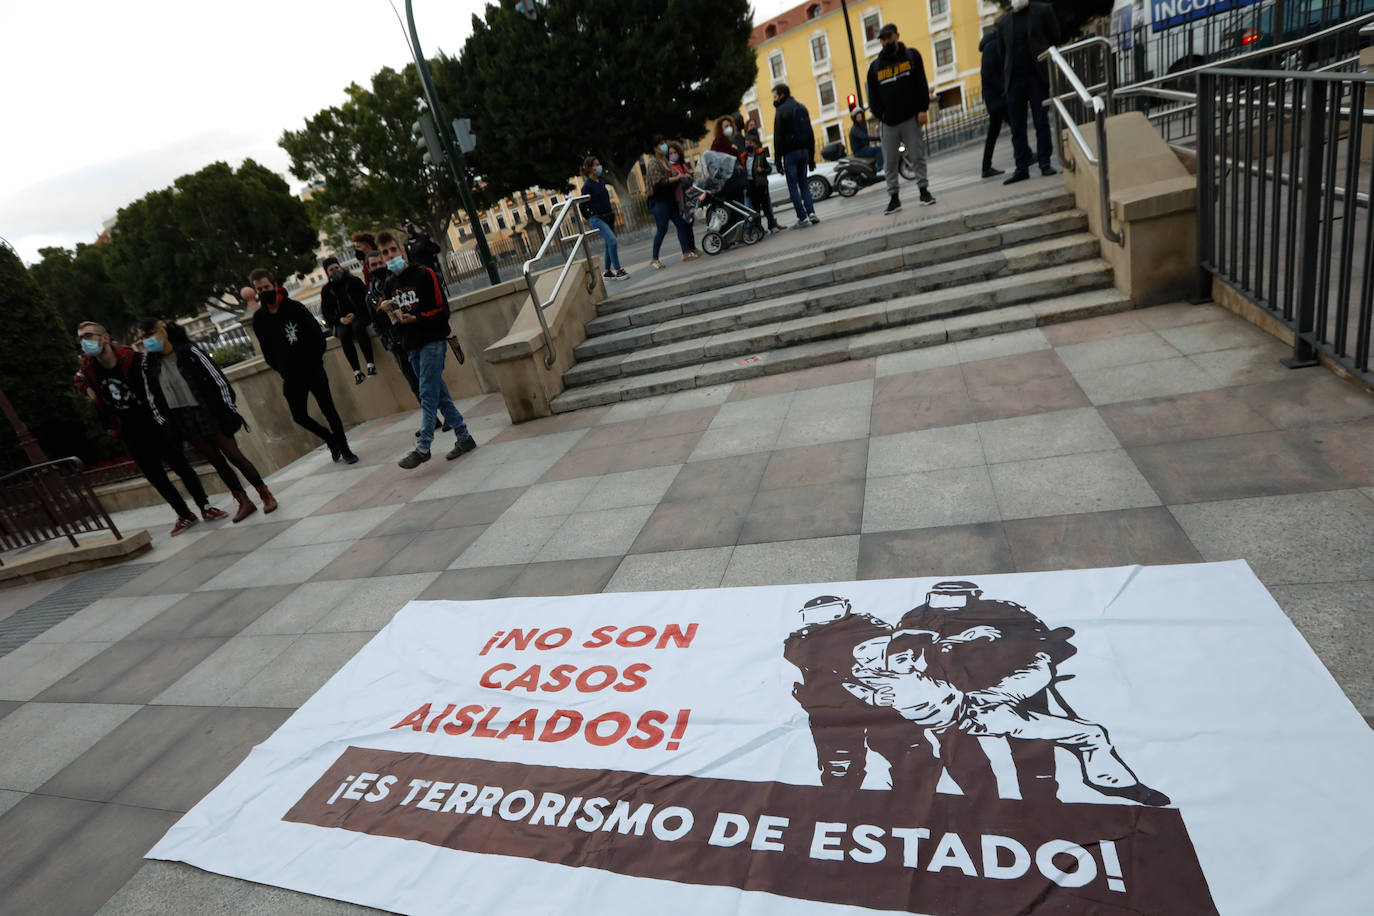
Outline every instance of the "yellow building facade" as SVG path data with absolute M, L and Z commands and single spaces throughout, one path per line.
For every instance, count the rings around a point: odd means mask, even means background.
M 829 142 L 847 138 L 850 122 L 847 98 L 851 93 L 861 95 L 867 107 L 867 88 L 857 91 L 844 17 L 839 0 L 812 0 L 756 24 L 750 40 L 758 57 L 758 76 L 740 106 L 747 120 L 757 121 L 766 144 L 770 141 L 773 127 L 772 85 L 787 82 L 793 96 L 808 108 L 816 134 L 817 150 Z M 865 81 L 869 65 L 881 49 L 878 32 L 886 22 L 896 24 L 902 42 L 922 54 L 932 98 L 942 113 L 959 114 L 982 110 L 979 43 L 984 27 L 990 25 L 1002 10 L 985 0 L 860 0 L 848 4 L 859 81 Z

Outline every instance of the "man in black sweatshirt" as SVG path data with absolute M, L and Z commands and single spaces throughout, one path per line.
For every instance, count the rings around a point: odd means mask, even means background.
M 303 305 L 289 298 L 285 290 L 278 287 L 274 276 L 268 269 L 257 268 L 249 276 L 261 305 L 253 316 L 253 327 L 265 360 L 283 378 L 283 393 L 295 423 L 321 438 L 329 447 L 333 460 L 355 464 L 359 459 L 349 448 L 342 422 L 333 402 L 323 361 L 326 339 L 318 321 Z M 328 430 L 309 416 L 306 399 L 312 394 L 329 425 Z
M 360 367 L 356 349 L 362 349 L 368 375 L 376 376 L 372 347 L 366 327 L 371 323 L 365 300 L 367 287 L 364 281 L 343 268 L 335 256 L 329 256 L 322 262 L 329 279 L 321 291 L 320 307 L 322 319 L 340 341 L 344 355 L 353 372 L 355 384 L 362 384 L 365 379 Z
M 422 418 L 413 449 L 397 462 L 403 469 L 412 469 L 429 460 L 437 413 L 455 432 L 457 441 L 446 457 L 453 460 L 477 447 L 448 391 L 443 375 L 450 331 L 447 295 L 436 274 L 427 267 L 408 263 L 402 245 L 392 234 L 384 232 L 376 236 L 390 275 L 387 288 L 389 298 L 379 303 L 379 309 L 392 323 L 393 338 L 406 352 L 419 382 Z
M 883 48 L 870 66 L 867 77 L 870 110 L 883 124 L 882 149 L 886 167 L 886 181 L 890 199 L 886 214 L 896 213 L 901 207 L 899 195 L 900 174 L 899 147 L 905 143 L 905 156 L 913 164 L 921 205 L 933 205 L 936 201 L 928 189 L 926 155 L 922 129 L 927 122 L 930 97 L 921 54 L 900 42 L 897 27 L 889 22 L 878 33 Z

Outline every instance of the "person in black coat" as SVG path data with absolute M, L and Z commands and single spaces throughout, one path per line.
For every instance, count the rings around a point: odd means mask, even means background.
M 363 351 L 368 376 L 376 376 L 372 345 L 366 328 L 371 322 L 366 303 L 367 286 L 364 282 L 341 266 L 336 257 L 330 256 L 323 263 L 329 278 L 321 292 L 321 316 L 334 335 L 339 338 L 345 357 L 353 372 L 355 384 L 362 384 L 365 379 L 360 367 L 355 345 Z
M 995 25 L 1003 58 L 1003 73 L 1006 101 L 1015 157 L 1015 171 L 1004 183 L 1011 184 L 1028 179 L 1033 159 L 1037 160 L 1043 175 L 1057 174 L 1051 164 L 1053 145 L 1045 103 L 1049 94 L 1049 63 L 1039 60 L 1040 55 L 1061 41 L 1060 27 L 1052 7 L 1047 3 L 1012 0 L 1011 10 L 1000 17 Z M 1038 136 L 1036 153 L 1032 156 L 1027 137 L 1027 105 Z
M 185 331 L 175 323 L 146 317 L 137 325 L 147 356 L 142 365 L 142 375 L 147 403 L 157 425 L 171 429 L 196 448 L 215 469 L 240 507 L 232 519 L 236 524 L 256 511 L 257 507 L 246 494 L 234 468 L 238 469 L 258 491 L 265 513 L 273 513 L 278 504 L 255 466 L 241 451 L 234 440 L 235 433 L 246 425 L 236 407 L 236 396 L 227 379 L 203 349 L 191 343 Z
M 992 157 L 1002 126 L 1007 123 L 1007 107 L 1004 84 L 1004 60 L 996 30 L 989 28 L 980 41 L 982 94 L 989 120 L 982 162 L 982 178 L 988 178 L 1003 174 L 1003 170 L 993 168 Z

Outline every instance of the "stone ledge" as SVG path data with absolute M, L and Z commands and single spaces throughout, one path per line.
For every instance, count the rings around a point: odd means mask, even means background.
M 1195 210 L 1197 196 L 1196 179 L 1190 175 L 1162 180 L 1149 185 L 1113 192 L 1111 196 L 1113 215 L 1124 223 L 1162 217 L 1175 213 L 1188 212 Z
M 59 577 L 123 561 L 151 549 L 151 537 L 145 528 L 125 533 L 123 538 L 117 540 L 108 531 L 94 532 L 76 536 L 87 540 L 72 548 L 65 538 L 39 545 L 30 553 L 7 561 L 0 569 L 0 587 Z

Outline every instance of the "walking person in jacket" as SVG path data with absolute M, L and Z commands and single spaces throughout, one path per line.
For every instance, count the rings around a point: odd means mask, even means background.
M 365 380 L 355 347 L 362 350 L 368 376 L 376 376 L 372 345 L 366 327 L 371 323 L 365 300 L 367 288 L 363 281 L 342 267 L 336 257 L 330 256 L 322 262 L 329 279 L 321 291 L 321 317 L 340 341 L 344 355 L 353 372 L 355 384 L 361 385 Z
M 768 176 L 771 172 L 768 149 L 762 145 L 758 128 L 751 128 L 745 134 L 745 151 L 739 156 L 748 177 L 747 194 L 751 207 L 763 215 L 770 233 L 782 230 L 776 219 L 772 207 L 768 185 Z
M 863 111 L 859 109 L 852 114 L 852 126 L 849 133 L 849 138 L 851 153 L 854 157 L 875 159 L 875 172 L 882 173 L 884 166 L 884 158 L 881 146 L 881 136 L 872 135 L 868 133 L 868 125 Z
M 1003 174 L 1003 170 L 993 168 L 992 158 L 1002 126 L 1007 123 L 1007 106 L 1004 87 L 1004 60 L 996 30 L 990 27 L 980 40 L 982 94 L 989 119 L 982 161 L 982 177 L 986 179 Z
M 659 136 L 654 139 L 651 157 L 646 167 L 645 178 L 648 191 L 648 206 L 657 226 L 653 241 L 651 267 L 661 270 L 664 266 L 659 259 L 661 245 L 670 222 L 675 226 L 684 261 L 695 260 L 700 256 L 695 250 L 691 229 L 680 213 L 680 189 L 684 183 L 690 183 L 690 174 L 681 174 L 674 170 L 669 160 L 670 145 L 663 137 Z
M 421 422 L 413 449 L 400 459 L 399 466 L 408 470 L 430 460 L 437 414 L 456 432 L 455 444 L 445 457 L 450 461 L 477 448 L 461 414 L 451 398 L 443 374 L 448 346 L 450 312 L 446 295 L 436 274 L 424 266 L 408 264 L 400 244 L 392 234 L 383 231 L 377 238 L 390 277 L 387 282 L 388 298 L 379 303 L 379 308 L 392 322 L 401 345 L 405 349 L 419 383 Z
M 871 112 L 882 122 L 882 153 L 887 166 L 898 165 L 899 147 L 905 143 L 906 157 L 913 166 L 921 205 L 932 205 L 936 202 L 928 188 L 926 153 L 922 129 L 927 122 L 930 98 L 923 60 L 919 52 L 904 45 L 894 24 L 888 23 L 878 32 L 882 48 L 868 70 L 867 81 Z M 893 214 L 901 208 L 899 193 L 901 167 L 886 168 L 886 183 L 891 198 L 884 213 Z
M 214 468 L 239 506 L 232 520 L 236 524 L 258 510 L 247 494 L 234 469 L 238 469 L 257 490 L 265 513 L 274 512 L 279 505 L 257 469 L 235 443 L 234 434 L 246 425 L 236 408 L 236 396 L 227 379 L 202 348 L 192 344 L 183 329 L 175 323 L 147 317 L 137 325 L 147 355 L 142 365 L 142 378 L 146 398 L 155 421 L 161 426 L 173 430 L 193 446 Z
M 618 254 L 617 238 L 612 228 L 615 218 L 608 191 L 602 176 L 605 170 L 595 156 L 588 156 L 581 167 L 584 180 L 579 193 L 590 198 L 580 204 L 581 213 L 590 227 L 598 231 L 605 246 L 605 257 L 603 279 L 608 280 L 624 280 L 630 277 L 621 266 Z
M 317 320 L 303 305 L 289 298 L 285 290 L 278 287 L 273 274 L 265 268 L 257 268 L 249 276 L 263 306 L 253 315 L 253 327 L 265 360 L 283 379 L 283 394 L 295 422 L 328 444 L 333 460 L 355 464 L 359 459 L 349 448 L 341 419 L 334 405 L 323 360 L 327 340 Z M 312 395 L 329 425 L 328 429 L 309 416 L 307 398 Z
M 773 87 L 772 95 L 775 108 L 774 135 L 774 165 L 786 178 L 789 196 L 799 221 L 791 228 L 798 228 L 820 222 L 814 211 L 814 204 L 807 179 L 808 172 L 815 169 L 815 140 L 807 108 L 791 96 L 788 84 L 780 83 Z
M 141 366 L 144 357 L 131 348 L 113 343 L 106 329 L 98 323 L 86 321 L 76 328 L 78 344 L 82 353 L 81 365 L 75 376 L 76 387 L 93 401 L 102 423 L 118 439 L 141 472 L 178 516 L 170 535 L 177 536 L 197 523 L 196 515 L 188 506 L 163 468 L 164 461 L 180 478 L 205 521 L 227 518 L 227 513 L 211 504 L 199 477 L 185 458 L 180 438 L 171 434 L 156 422 L 146 400 Z
M 1033 160 L 1038 161 L 1042 175 L 1049 176 L 1057 174 L 1051 163 L 1053 147 L 1048 115 L 1044 105 L 1049 93 L 1048 63 L 1039 60 L 1040 55 L 1061 41 L 1060 27 L 1052 7 L 1047 3 L 1012 0 L 1011 10 L 1000 17 L 995 24 L 1003 57 L 1005 96 L 1015 158 L 1015 171 L 1004 183 L 1008 185 L 1027 180 Z M 1033 156 L 1028 142 L 1027 121 L 1027 105 L 1036 130 L 1037 148 Z

